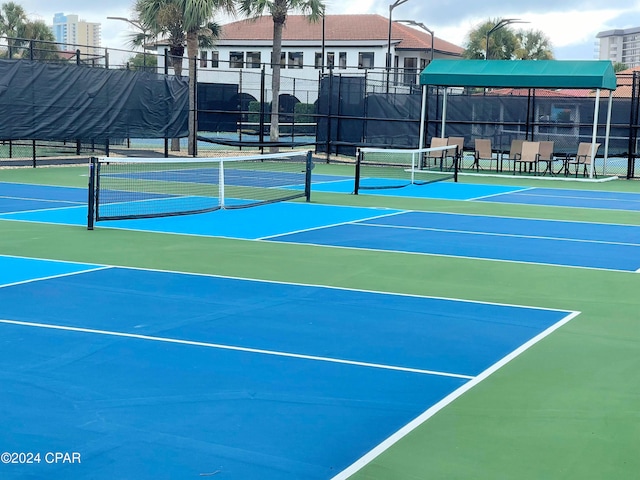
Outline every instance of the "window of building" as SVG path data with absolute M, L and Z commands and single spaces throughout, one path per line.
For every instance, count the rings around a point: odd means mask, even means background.
M 347 67 L 347 52 L 339 52 L 339 68 L 342 69 L 346 69 Z
M 232 68 L 243 68 L 244 64 L 244 52 L 230 52 L 230 63 L 229 67 Z
M 328 52 L 327 55 L 327 67 L 330 68 L 330 69 L 335 67 L 335 53 L 333 52 Z
M 201 51 L 200 54 L 200 67 L 202 68 L 206 68 L 207 66 L 207 56 L 208 52 L 206 51 Z
M 212 51 L 211 54 L 211 64 L 212 68 L 219 68 L 219 52 L 217 51 Z
M 316 69 L 318 69 L 322 68 L 322 52 L 315 52 L 315 56 L 314 65 Z
M 288 55 L 288 68 L 303 68 L 303 52 L 289 52 Z
M 360 52 L 358 55 L 358 68 L 365 69 L 374 68 L 374 52 Z
M 404 59 L 404 84 L 416 84 L 416 76 L 418 71 L 417 66 L 417 57 L 409 57 Z
M 261 52 L 247 52 L 246 57 L 246 67 L 249 68 L 260 68 L 261 66 Z

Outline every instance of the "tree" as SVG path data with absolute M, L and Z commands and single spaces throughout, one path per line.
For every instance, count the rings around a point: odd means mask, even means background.
M 282 35 L 289 9 L 302 12 L 311 21 L 317 21 L 324 15 L 325 7 L 321 0 L 239 0 L 240 11 L 248 17 L 258 18 L 268 11 L 273 18 L 273 47 L 271 59 L 272 77 L 272 98 L 270 132 L 270 140 L 276 143 L 279 139 L 279 123 L 278 119 L 281 69 Z
M 58 59 L 58 48 L 55 44 L 55 38 L 50 28 L 42 20 L 31 21 L 28 19 L 23 7 L 13 2 L 9 2 L 1 5 L 0 10 L 0 35 L 7 36 L 8 58 L 30 58 L 42 60 L 47 59 Z
M 21 57 L 26 59 L 43 60 L 59 60 L 59 49 L 54 35 L 50 28 L 40 19 L 35 21 L 28 21 L 19 28 L 18 35 L 21 39 L 16 42 L 16 46 L 25 46 L 24 50 L 22 50 Z
M 155 36 L 165 38 L 169 43 L 169 51 L 172 65 L 177 76 L 182 76 L 182 61 L 186 45 L 189 73 L 189 111 L 195 114 L 196 108 L 194 91 L 197 65 L 196 61 L 199 46 L 211 46 L 219 29 L 213 21 L 214 14 L 220 11 L 232 14 L 235 10 L 234 0 L 137 0 L 134 8 L 138 15 L 141 24 L 149 27 L 149 31 Z M 195 138 L 196 120 L 191 113 L 189 119 L 189 134 L 188 154 L 195 154 Z M 171 149 L 175 149 L 174 142 Z
M 528 60 L 550 60 L 554 58 L 550 39 L 542 31 L 536 30 L 529 30 L 525 31 L 521 30 L 515 34 L 519 44 L 519 46 L 515 53 L 516 58 Z
M 136 55 L 129 58 L 127 62 L 129 70 L 154 71 L 157 67 L 157 59 L 155 55 L 146 55 L 143 53 L 137 53 Z
M 617 62 L 613 62 L 613 68 L 615 73 L 617 73 L 628 69 L 629 68 L 625 63 Z
M 503 19 L 489 19 L 470 31 L 463 57 L 470 59 L 498 59 L 502 60 L 521 59 L 533 59 L 540 60 L 553 58 L 550 39 L 540 31 L 531 30 L 515 32 L 507 25 L 491 33 L 488 38 L 489 42 L 487 46 L 487 33 Z
M 7 36 L 7 43 L 10 59 L 16 53 L 13 48 L 16 46 L 16 40 L 19 36 L 20 31 L 28 21 L 26 14 L 23 7 L 13 2 L 9 2 L 7 3 L 3 3 L 0 8 L 0 35 Z

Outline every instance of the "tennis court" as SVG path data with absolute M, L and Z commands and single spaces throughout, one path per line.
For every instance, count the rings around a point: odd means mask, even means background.
M 100 223 L 108 228 L 121 228 L 143 231 L 310 244 L 315 245 L 470 258 L 626 271 L 640 271 L 640 226 L 514 218 L 373 208 L 364 208 L 284 202 L 267 205 L 259 209 L 230 210 L 216 211 L 196 216 L 124 220 Z M 11 185 L 16 199 L 0 199 L 0 218 L 81 226 L 86 224 L 86 206 L 82 204 L 73 206 L 54 200 L 52 205 L 48 200 L 39 204 L 36 200 L 48 195 L 74 204 L 80 195 L 79 189 Z M 622 204 L 631 195 L 613 195 Z M 414 188 L 430 189 L 432 185 Z M 12 210 L 25 207 L 25 212 Z M 146 193 L 144 205 L 150 201 Z M 560 191 L 559 198 L 565 198 Z
M 0 321 L 4 405 L 9 406 L 0 437 L 7 452 L 65 452 L 81 454 L 82 462 L 1 465 L 3 478 L 113 478 L 124 474 L 134 478 L 386 479 L 393 478 L 569 478 L 625 477 L 638 464 L 633 443 L 639 424 L 630 420 L 637 385 L 629 381 L 638 367 L 637 279 L 640 226 L 631 207 L 638 192 L 613 190 L 541 189 L 540 196 L 603 198 L 596 206 L 493 200 L 539 189 L 513 184 L 440 183 L 392 190 L 396 195 L 346 195 L 321 188 L 338 180 L 329 167 L 315 169 L 312 202 L 297 201 L 184 216 L 98 222 L 94 231 L 87 231 L 86 170 L 68 169 L 0 172 Z M 419 197 L 397 193 L 422 188 Z

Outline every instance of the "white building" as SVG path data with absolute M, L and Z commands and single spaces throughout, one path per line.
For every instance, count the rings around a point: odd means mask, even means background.
M 64 44 L 64 49 L 71 51 L 80 50 L 82 54 L 99 54 L 101 43 L 101 24 L 88 22 L 79 19 L 78 15 L 66 15 L 63 13 L 55 13 L 53 21 L 52 30 L 56 39 L 56 42 Z
M 304 91 L 304 80 L 317 83 L 320 73 L 328 73 L 331 68 L 335 74 L 362 74 L 366 72 L 370 79 L 384 81 L 391 78 L 391 84 L 416 84 L 419 79 L 419 73 L 432 58 L 460 58 L 464 49 L 429 34 L 426 30 L 409 26 L 396 21 L 392 22 L 391 39 L 389 43 L 389 19 L 375 14 L 359 15 L 328 15 L 322 20 L 311 24 L 304 15 L 289 15 L 283 32 L 281 60 L 281 73 L 283 90 L 294 79 L 298 83 L 300 92 Z M 221 35 L 214 48 L 199 51 L 197 78 L 199 82 L 236 83 L 241 71 L 246 83 L 250 78 L 257 78 L 263 67 L 267 74 L 271 73 L 271 56 L 273 40 L 273 21 L 271 16 L 264 16 L 254 20 L 243 20 L 223 25 Z M 392 59 L 390 71 L 386 67 L 386 59 L 389 52 Z M 183 75 L 188 75 L 188 66 L 185 58 L 183 64 Z M 300 98 L 303 94 L 297 96 L 302 102 L 312 102 L 315 98 Z M 165 66 L 161 56 L 158 61 L 160 69 Z
M 598 33 L 596 37 L 599 39 L 599 60 L 608 60 L 625 64 L 629 68 L 640 66 L 640 27 L 635 28 L 611 30 Z

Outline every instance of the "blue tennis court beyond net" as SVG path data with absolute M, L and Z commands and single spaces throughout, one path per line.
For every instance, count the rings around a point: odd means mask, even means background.
M 449 402 L 575 316 L 575 312 L 386 293 L 0 256 L 0 329 L 3 341 L 0 357 L 4 417 L 1 437 L 6 451 L 41 453 L 40 464 L 3 465 L 3 478 L 111 479 L 120 477 L 171 479 L 220 475 L 227 479 L 337 479 L 345 469 L 409 425 L 418 425 Z M 64 452 L 81 462 L 49 462 L 46 452 Z
M 624 271 L 640 271 L 640 226 L 487 216 L 328 205 L 299 202 L 283 202 L 242 210 L 225 210 L 202 214 L 162 218 L 119 220 L 101 223 L 100 227 L 142 231 L 282 242 L 469 258 Z M 87 213 L 85 204 L 76 200 L 82 189 L 65 189 L 68 200 L 42 201 L 36 199 L 46 196 L 35 187 L 33 196 L 0 199 L 0 219 L 82 226 L 86 225 Z M 65 199 L 62 191 L 54 190 L 56 199 Z M 624 195 L 614 193 L 620 202 L 624 203 Z M 35 186 L 22 186 L 30 191 Z M 429 186 L 415 187 L 426 190 Z

